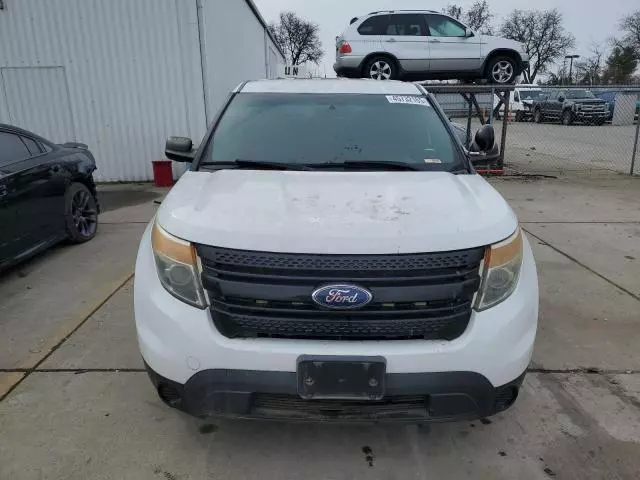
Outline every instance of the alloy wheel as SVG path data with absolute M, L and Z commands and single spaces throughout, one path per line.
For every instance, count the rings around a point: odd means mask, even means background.
M 492 77 L 495 82 L 500 84 L 504 84 L 510 82 L 514 75 L 514 68 L 511 62 L 505 60 L 501 60 L 494 65 L 492 71 Z
M 371 65 L 369 74 L 371 79 L 380 80 L 389 80 L 392 75 L 392 69 L 391 65 L 387 62 L 383 60 L 380 60 L 375 62 Z
M 90 237 L 96 232 L 97 226 L 97 208 L 94 200 L 90 193 L 81 190 L 81 191 L 76 192 L 72 200 L 72 206 L 71 211 L 75 227 L 80 235 L 84 237 Z

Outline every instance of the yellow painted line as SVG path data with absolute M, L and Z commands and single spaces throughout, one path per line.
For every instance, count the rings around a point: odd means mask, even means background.
M 16 370 L 34 370 L 41 364 L 77 330 L 121 289 L 128 282 L 134 277 L 134 270 L 132 267 L 124 276 L 115 281 L 106 283 L 99 292 L 98 297 L 100 300 L 73 317 L 59 328 L 57 332 L 50 336 L 40 351 L 29 356 Z M 28 371 L 26 372 L 9 372 L 0 374 L 0 400 L 2 400 L 23 380 L 32 372 Z
M 39 351 L 29 356 L 26 360 L 21 363 L 19 369 L 32 369 L 36 367 L 46 359 L 59 344 L 65 340 L 93 315 L 116 293 L 129 281 L 133 278 L 134 273 L 132 268 L 127 274 L 117 280 L 104 285 L 97 296 L 101 299 L 74 316 L 60 327 L 55 333 L 50 336 Z
M 0 373 L 0 398 L 2 398 L 18 383 L 23 379 L 26 373 L 22 372 L 12 372 L 8 373 Z
M 51 335 L 46 343 L 39 352 L 31 355 L 24 361 L 18 369 L 29 370 L 35 369 L 49 357 L 53 351 L 60 346 L 124 286 L 128 282 L 133 278 L 134 272 L 133 267 L 127 274 L 116 281 L 107 283 L 101 290 L 99 296 L 100 300 L 96 302 L 91 306 L 87 308 L 64 324 L 60 328 L 55 334 Z M 0 400 L 4 399 L 6 395 L 32 372 L 9 372 L 0 376 Z

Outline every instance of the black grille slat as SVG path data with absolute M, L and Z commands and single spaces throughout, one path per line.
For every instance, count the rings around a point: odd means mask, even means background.
M 297 318 L 301 320 L 329 319 L 339 317 L 382 319 L 387 317 L 400 318 L 407 316 L 414 318 L 426 318 L 466 311 L 471 306 L 470 302 L 456 303 L 450 306 L 405 308 L 391 307 L 378 307 L 377 305 L 372 308 L 359 310 L 346 311 L 318 309 L 310 305 L 302 305 L 298 309 L 294 304 L 287 307 L 255 304 L 251 305 L 237 302 L 233 303 L 214 300 L 211 306 L 215 311 L 224 314 L 236 314 L 254 316 L 284 316 L 290 318 Z
M 477 274 L 477 268 L 469 268 L 451 271 L 439 269 L 427 274 L 420 272 L 416 275 L 400 277 L 393 271 L 374 277 L 370 276 L 370 272 L 355 272 L 349 271 L 342 275 L 337 271 L 332 272 L 330 277 L 315 275 L 305 271 L 306 275 L 292 275 L 290 271 L 285 275 L 277 275 L 272 272 L 268 274 L 251 272 L 228 271 L 205 264 L 207 270 L 207 274 L 217 278 L 232 281 L 249 281 L 266 283 L 278 285 L 290 284 L 295 285 L 316 285 L 320 277 L 325 283 L 336 283 L 348 281 L 353 282 L 357 281 L 373 285 L 394 283 L 392 284 L 431 284 L 451 282 Z
M 485 249 L 474 249 L 463 252 L 455 252 L 388 255 L 330 255 L 294 254 L 240 251 L 206 246 L 199 246 L 198 251 L 203 259 L 203 263 L 210 265 L 224 265 L 226 271 L 255 269 L 311 271 L 315 274 L 334 274 L 337 270 L 342 272 L 369 270 L 374 271 L 431 270 L 441 268 L 462 268 L 478 263 L 482 257 Z
M 241 336 L 247 338 L 312 338 L 322 340 L 363 340 L 370 339 L 405 340 L 418 339 L 435 340 L 440 339 L 451 340 L 460 336 L 466 328 L 469 315 L 466 311 L 456 315 L 426 319 L 380 321 L 368 319 L 364 320 L 305 320 L 268 317 L 259 317 L 240 315 L 218 315 L 223 320 L 220 324 L 222 333 L 230 337 Z
M 371 286 L 362 284 L 373 292 L 375 303 L 404 302 L 414 302 L 425 301 L 429 299 L 469 299 L 477 289 L 479 285 L 479 277 L 468 279 L 462 279 L 458 282 L 449 282 L 434 285 L 430 284 L 416 285 Z M 277 300 L 304 301 L 310 298 L 312 293 L 317 286 L 294 285 L 288 286 L 276 285 L 268 283 L 236 282 L 212 277 L 204 273 L 202 277 L 204 287 L 216 298 L 229 297 L 235 297 L 262 300 Z
M 292 338 L 350 340 L 454 339 L 462 335 L 470 319 L 473 297 L 480 284 L 479 267 L 484 254 L 484 247 L 462 251 L 397 255 L 317 255 L 243 251 L 206 246 L 196 246 L 203 267 L 202 281 L 209 294 L 212 317 L 219 331 L 229 338 Z M 339 311 L 322 308 L 311 301 L 311 293 L 320 286 L 333 283 L 355 283 L 373 292 L 374 301 L 360 310 Z
M 429 399 L 425 396 L 404 396 L 392 397 L 379 401 L 348 401 L 318 400 L 308 401 L 295 396 L 267 394 L 257 394 L 253 396 L 251 408 L 254 414 L 259 414 L 264 412 L 266 416 L 273 417 L 280 415 L 289 418 L 293 417 L 308 418 L 368 419 L 385 418 L 406 418 L 425 419 L 429 417 L 428 411 Z

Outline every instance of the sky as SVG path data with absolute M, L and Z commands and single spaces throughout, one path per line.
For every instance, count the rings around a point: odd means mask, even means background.
M 264 18 L 269 22 L 277 20 L 279 12 L 289 10 L 296 12 L 302 17 L 318 24 L 325 54 L 319 69 L 322 75 L 335 76 L 332 67 L 335 55 L 335 37 L 342 33 L 347 27 L 351 18 L 363 15 L 373 11 L 395 9 L 430 9 L 439 11 L 449 3 L 456 3 L 466 9 L 473 4 L 474 0 L 440 1 L 410 0 L 395 1 L 389 0 L 254 0 Z M 595 42 L 606 46 L 608 37 L 620 35 L 618 24 L 622 17 L 640 7 L 638 0 L 518 0 L 489 0 L 490 8 L 495 15 L 494 24 L 499 25 L 503 17 L 515 8 L 524 10 L 558 8 L 563 15 L 566 29 L 576 37 L 576 48 L 571 52 L 588 57 L 591 44 Z

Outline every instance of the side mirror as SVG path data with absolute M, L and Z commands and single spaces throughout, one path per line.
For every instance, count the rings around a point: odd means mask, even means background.
M 520 98 L 518 93 L 516 91 L 514 94 L 514 101 L 516 102 L 520 102 Z
M 565 101 L 565 97 L 563 96 L 559 96 L 558 99 L 559 102 L 563 102 Z
M 489 162 L 498 159 L 500 155 L 500 151 L 495 139 L 495 133 L 492 125 L 483 125 L 476 133 L 473 141 L 469 148 L 469 154 L 470 160 L 473 165 L 485 165 Z
M 470 38 L 468 37 L 473 37 L 474 35 L 473 31 L 470 28 L 466 27 L 465 30 L 465 37 Z
M 492 125 L 487 124 L 482 126 L 476 133 L 474 137 L 474 141 L 472 147 L 472 151 L 483 152 L 488 152 L 494 147 L 495 143 L 495 133 L 494 129 Z M 473 149 L 474 146 L 477 149 Z
M 194 159 L 195 153 L 193 147 L 193 143 L 191 139 L 186 137 L 169 137 L 166 142 L 165 153 L 166 157 L 174 161 L 191 163 Z

